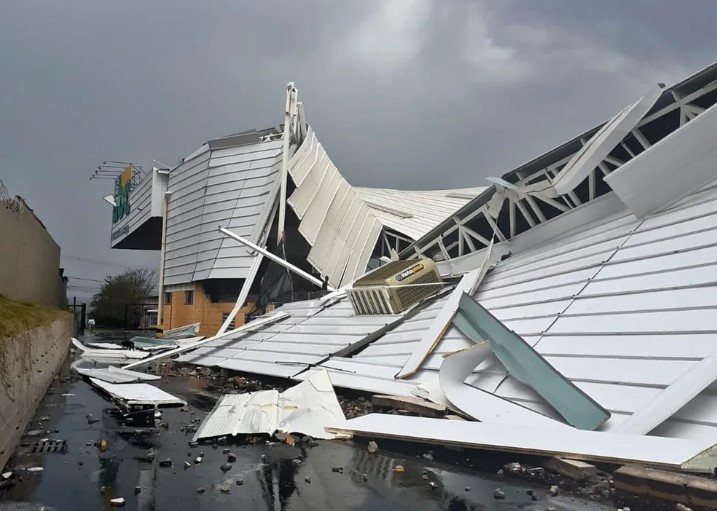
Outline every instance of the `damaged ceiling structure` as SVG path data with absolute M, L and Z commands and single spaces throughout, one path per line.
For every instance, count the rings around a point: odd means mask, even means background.
M 448 406 L 479 422 L 454 423 L 433 419 L 372 415 L 347 421 L 331 431 L 479 447 L 570 456 L 579 459 L 640 463 L 696 471 L 711 471 L 715 465 L 713 448 L 717 432 L 717 315 L 717 127 L 717 65 L 712 65 L 670 88 L 656 87 L 610 120 L 498 178 L 488 179 L 493 184 L 398 254 L 403 259 L 435 261 L 442 277 L 441 289 L 396 314 L 367 314 L 357 311 L 350 295 L 365 256 L 361 249 L 386 225 L 380 218 L 393 203 L 389 192 L 366 194 L 359 189 L 331 185 L 346 196 L 336 208 L 311 209 L 311 200 L 322 186 L 343 181 L 340 175 L 312 178 L 316 165 L 305 163 L 326 158 L 311 130 L 288 165 L 297 189 L 289 200 L 301 220 L 300 230 L 311 244 L 310 262 L 341 289 L 320 299 L 286 304 L 275 311 L 283 317 L 267 325 L 205 341 L 200 348 L 184 354 L 178 361 L 305 381 L 326 370 L 334 386 L 374 393 L 421 397 Z M 359 196 L 358 208 L 375 211 L 360 229 L 340 226 Z

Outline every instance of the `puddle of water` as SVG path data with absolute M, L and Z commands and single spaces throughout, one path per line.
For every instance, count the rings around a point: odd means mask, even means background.
M 59 510 L 110 509 L 110 499 L 122 496 L 127 502 L 122 510 L 227 510 L 231 509 L 284 510 L 387 509 L 412 511 L 435 510 L 543 510 L 550 506 L 558 510 L 600 511 L 614 508 L 566 497 L 550 497 L 542 487 L 533 487 L 451 464 L 427 460 L 412 453 L 393 452 L 380 448 L 376 454 L 369 454 L 365 446 L 353 443 L 324 441 L 313 447 L 292 447 L 282 444 L 226 445 L 238 458 L 225 473 L 219 468 L 227 461 L 221 445 L 216 449 L 209 445 L 189 448 L 190 434 L 179 430 L 192 419 L 205 416 L 215 402 L 205 390 L 206 382 L 197 378 L 167 378 L 160 386 L 188 401 L 193 414 L 175 409 L 163 409 L 163 420 L 170 428 L 136 434 L 134 426 L 122 426 L 122 416 L 113 405 L 84 382 L 74 377 L 73 381 L 55 383 L 51 394 L 47 395 L 28 429 L 43 429 L 42 438 L 67 440 L 65 452 L 33 453 L 20 446 L 9 468 L 42 466 L 44 471 L 33 474 L 17 470 L 23 476 L 14 488 L 0 491 L 0 509 L 39 509 L 40 504 Z M 493 494 L 498 486 L 505 492 L 505 500 L 495 500 Z M 108 449 L 103 453 L 94 445 L 104 438 Z M 161 467 L 158 461 L 172 458 L 173 467 Z M 88 424 L 87 413 L 101 419 L 98 423 Z M 200 452 L 204 453 L 203 463 L 195 465 L 193 461 Z M 150 448 L 157 452 L 154 460 L 146 458 Z M 38 437 L 22 439 L 31 445 L 38 441 Z M 527 490 L 532 490 L 538 500 L 532 501 Z M 398 465 L 404 465 L 403 473 L 393 470 Z M 333 467 L 343 467 L 343 473 L 333 472 Z M 191 463 L 191 468 L 184 469 L 185 460 Z M 39 425 L 40 415 L 48 418 Z

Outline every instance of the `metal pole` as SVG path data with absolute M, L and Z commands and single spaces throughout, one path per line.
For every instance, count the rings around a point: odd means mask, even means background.
M 166 239 L 168 201 L 172 192 L 168 191 L 163 195 L 162 206 L 162 222 L 161 245 L 160 254 L 159 279 L 159 284 L 158 288 L 159 292 L 158 300 L 158 304 L 157 327 L 163 327 L 163 317 L 164 293 L 163 277 L 164 279 L 164 266 Z
M 300 276 L 317 286 L 323 288 L 324 284 L 321 280 L 311 275 L 283 259 L 253 243 L 230 231 L 222 227 L 219 227 L 220 232 L 238 241 L 244 245 L 268 258 Z M 328 291 L 335 291 L 335 288 L 327 285 Z
M 288 82 L 287 87 L 284 121 L 283 138 L 282 159 L 280 179 L 280 194 L 278 223 L 277 240 L 277 246 L 284 239 L 286 206 L 288 166 L 290 138 L 292 100 L 296 90 L 293 82 Z

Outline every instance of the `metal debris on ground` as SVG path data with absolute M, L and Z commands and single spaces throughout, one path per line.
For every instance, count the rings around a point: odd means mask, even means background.
M 281 393 L 274 390 L 262 391 L 246 394 L 232 394 L 223 396 L 217 403 L 212 411 L 205 419 L 194 436 L 193 440 L 229 435 L 246 434 L 273 434 L 278 431 L 279 436 L 290 445 L 296 441 L 290 434 L 297 433 L 323 439 L 334 439 L 337 435 L 326 432 L 325 427 L 335 425 L 345 419 L 327 371 L 319 371 L 309 379 Z

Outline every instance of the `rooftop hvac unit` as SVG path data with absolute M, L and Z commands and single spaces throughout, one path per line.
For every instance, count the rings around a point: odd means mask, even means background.
M 442 281 L 434 262 L 428 258 L 419 260 L 409 260 L 395 261 L 388 263 L 360 278 L 347 291 L 355 312 L 362 315 L 373 314 L 396 314 L 406 310 L 423 299 L 439 291 L 442 287 Z

